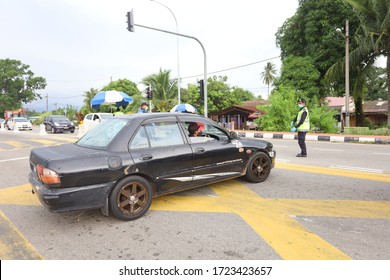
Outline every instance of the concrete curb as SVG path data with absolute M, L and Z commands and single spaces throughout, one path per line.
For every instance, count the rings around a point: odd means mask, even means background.
M 306 134 L 306 141 L 319 141 L 338 142 L 361 143 L 386 144 L 390 144 L 390 136 L 379 136 L 357 135 L 347 135 L 317 134 Z M 240 137 L 246 137 L 251 138 L 274 139 L 297 140 L 297 133 L 272 132 L 254 132 L 240 131 L 236 131 Z

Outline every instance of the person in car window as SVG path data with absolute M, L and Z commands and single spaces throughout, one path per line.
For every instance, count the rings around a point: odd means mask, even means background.
M 201 132 L 200 129 L 200 125 L 196 123 L 190 123 L 188 127 L 189 135 L 191 137 L 197 137 L 200 132 Z

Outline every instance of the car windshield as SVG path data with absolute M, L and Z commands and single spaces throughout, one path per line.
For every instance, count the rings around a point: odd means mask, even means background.
M 106 148 L 108 145 L 124 127 L 128 124 L 128 120 L 124 119 L 117 119 L 113 118 L 111 119 L 107 119 L 107 121 L 103 122 L 91 130 L 90 130 L 81 138 L 76 142 L 78 145 L 90 147 L 101 148 Z
M 113 115 L 111 114 L 101 114 L 100 117 L 102 119 L 106 119 L 113 118 Z
M 64 117 L 53 117 L 53 121 L 58 122 L 65 121 L 69 121 L 68 118 Z
M 28 122 L 27 118 L 15 118 L 14 121 L 17 122 Z

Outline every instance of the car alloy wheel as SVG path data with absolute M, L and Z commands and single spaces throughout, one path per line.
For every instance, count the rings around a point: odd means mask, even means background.
M 269 157 L 263 152 L 257 152 L 250 158 L 247 169 L 246 174 L 246 179 L 250 181 L 250 182 L 257 183 L 265 181 L 268 177 L 270 173 L 271 169 L 271 161 Z
M 149 182 L 145 179 L 141 177 L 137 176 L 131 176 L 125 178 L 118 183 L 113 190 L 110 196 L 110 208 L 113 215 L 118 218 L 122 220 L 134 220 L 139 218 L 145 214 L 148 210 L 151 204 L 152 198 L 152 188 Z
M 53 127 L 52 126 L 51 131 L 54 135 L 55 133 L 55 128 Z

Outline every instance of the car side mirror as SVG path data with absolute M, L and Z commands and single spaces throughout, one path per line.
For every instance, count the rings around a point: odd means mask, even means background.
M 238 139 L 238 135 L 237 132 L 233 131 L 231 131 L 230 134 L 230 138 L 231 140 Z

